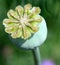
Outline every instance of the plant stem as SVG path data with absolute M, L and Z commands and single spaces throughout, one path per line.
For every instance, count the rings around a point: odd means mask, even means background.
M 40 65 L 41 62 L 40 55 L 39 47 L 37 47 L 32 50 L 34 58 L 35 64 L 36 65 Z

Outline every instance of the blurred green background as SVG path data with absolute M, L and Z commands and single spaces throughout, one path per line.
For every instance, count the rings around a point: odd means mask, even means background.
M 41 14 L 45 19 L 47 24 L 48 30 L 48 35 L 47 39 L 44 44 L 40 46 L 40 49 L 42 61 L 44 59 L 49 59 L 53 60 L 56 64 L 56 65 L 60 65 L 60 0 L 0 0 L 0 65 L 34 65 L 33 56 L 31 51 L 29 50 L 24 50 L 20 49 L 13 45 L 9 38 L 7 33 L 5 33 L 4 28 L 4 26 L 2 24 L 3 19 L 7 17 L 6 13 L 7 13 L 8 10 L 12 8 L 13 9 L 18 5 L 22 5 L 23 7 L 26 3 L 30 3 L 34 6 L 39 6 L 40 7 L 42 11 L 41 10 Z

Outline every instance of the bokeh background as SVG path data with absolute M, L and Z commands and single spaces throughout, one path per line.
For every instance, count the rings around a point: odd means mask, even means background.
M 40 47 L 41 57 L 42 60 L 49 59 L 53 60 L 56 64 L 56 65 L 60 65 L 60 0 L 0 0 L 0 65 L 34 65 L 33 56 L 31 51 L 29 50 L 25 50 L 17 48 L 19 47 L 14 46 L 12 42 L 10 40 L 7 33 L 5 33 L 3 24 L 2 23 L 3 19 L 7 17 L 6 13 L 7 13 L 8 10 L 12 8 L 13 9 L 18 5 L 22 5 L 23 7 L 26 3 L 30 3 L 34 6 L 39 6 L 41 9 L 41 14 L 45 19 L 47 24 L 48 30 L 48 34 L 47 39 L 44 44 L 43 43 Z

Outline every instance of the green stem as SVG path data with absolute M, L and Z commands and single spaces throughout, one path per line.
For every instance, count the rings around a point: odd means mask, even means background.
M 40 55 L 39 47 L 37 47 L 32 50 L 34 58 L 35 64 L 36 65 L 40 65 L 41 62 Z

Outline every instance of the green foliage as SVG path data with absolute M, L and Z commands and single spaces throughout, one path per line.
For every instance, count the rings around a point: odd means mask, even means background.
M 46 0 L 0 0 L 0 51 L 1 49 L 0 54 L 0 65 L 33 65 L 34 63 L 33 62 L 32 55 L 30 51 L 26 51 L 21 49 L 21 50 L 14 46 L 11 42 L 8 36 L 8 34 L 6 34 L 4 30 L 4 26 L 2 24 L 3 19 L 7 17 L 6 13 L 7 13 L 8 10 L 12 8 L 13 9 L 18 5 L 22 5 L 22 6 L 26 4 L 26 3 L 30 3 L 34 6 L 39 6 L 40 7 L 42 11 L 41 10 L 41 14 L 45 19 L 47 23 L 48 31 L 48 36 L 46 42 L 42 45 L 40 49 L 41 49 L 41 53 L 42 59 L 50 58 L 56 62 L 57 64 L 55 65 L 60 65 L 60 55 L 59 57 L 60 53 L 60 49 L 59 51 L 60 47 L 59 49 L 60 43 L 60 0 L 48 0 L 50 1 Z M 6 46 L 7 45 L 10 49 L 7 48 L 11 53 L 11 55 L 9 55 L 10 53 L 7 52 L 8 55 L 5 54 L 6 55 L 2 54 L 6 52 L 6 49 L 4 52 L 4 50 Z M 12 51 L 13 49 L 13 52 L 11 52 Z

